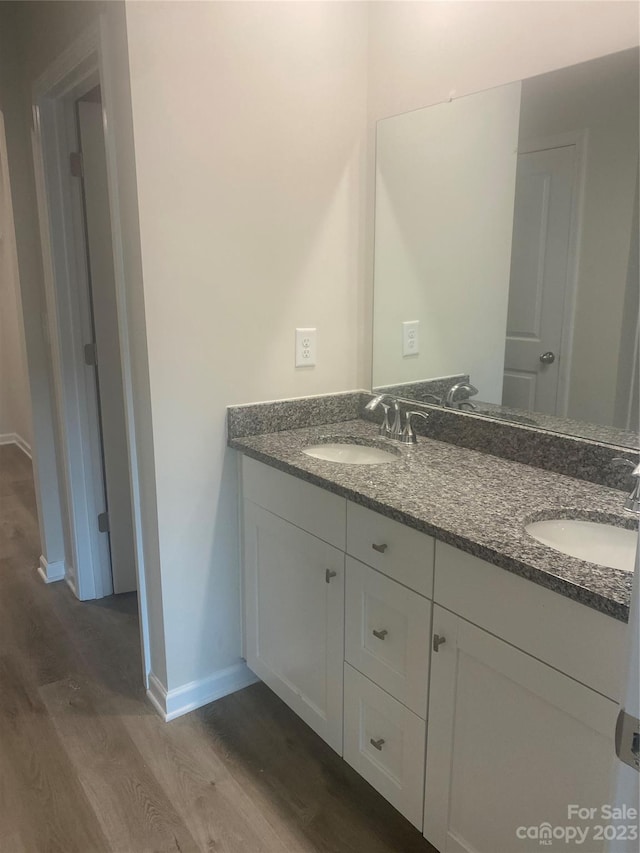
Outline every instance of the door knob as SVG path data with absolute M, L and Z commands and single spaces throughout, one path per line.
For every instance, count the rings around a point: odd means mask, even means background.
M 552 351 L 548 351 L 544 353 L 539 357 L 540 362 L 544 364 L 550 364 L 554 363 L 555 359 L 555 355 Z

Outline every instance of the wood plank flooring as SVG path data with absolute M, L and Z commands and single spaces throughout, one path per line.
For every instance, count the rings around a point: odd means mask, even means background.
M 434 853 L 422 837 L 261 683 L 165 725 L 146 701 L 142 683 L 136 595 L 115 596 L 98 602 L 78 602 L 63 582 L 45 586 L 36 573 L 40 550 L 30 461 L 16 446 L 0 446 L 0 853 L 152 853 L 206 851 L 233 853 Z

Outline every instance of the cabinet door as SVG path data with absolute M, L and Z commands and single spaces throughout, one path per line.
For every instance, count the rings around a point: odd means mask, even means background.
M 245 606 L 247 663 L 252 670 L 315 731 L 338 752 L 342 754 L 343 669 L 344 649 L 344 553 L 246 500 L 244 518 Z
M 524 853 L 540 849 L 541 838 L 546 849 L 575 849 L 560 838 L 547 845 L 545 837 L 557 827 L 578 827 L 589 830 L 588 841 L 576 848 L 595 853 L 603 848 L 594 826 L 603 821 L 585 821 L 569 815 L 569 805 L 598 808 L 612 801 L 610 788 L 614 758 L 613 736 L 618 706 L 606 698 L 438 606 L 434 606 L 433 633 L 446 639 L 432 655 L 426 770 L 424 836 L 442 853 Z

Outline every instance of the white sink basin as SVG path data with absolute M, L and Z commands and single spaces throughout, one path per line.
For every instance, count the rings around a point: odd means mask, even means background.
M 630 572 L 634 571 L 635 557 L 638 535 L 636 531 L 607 524 L 575 519 L 556 519 L 531 522 L 525 528 L 526 532 L 540 542 L 562 553 L 603 566 Z
M 397 461 L 400 456 L 396 453 L 384 450 L 380 448 L 356 444 L 337 442 L 330 442 L 307 447 L 302 451 L 309 456 L 326 461 L 345 464 L 359 464 L 374 465 Z

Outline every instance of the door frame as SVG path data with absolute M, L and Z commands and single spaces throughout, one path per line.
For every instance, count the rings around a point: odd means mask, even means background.
M 150 665 L 149 633 L 140 501 L 140 478 L 136 447 L 129 323 L 127 313 L 123 238 L 120 222 L 116 146 L 113 123 L 114 106 L 109 69 L 113 66 L 105 19 L 101 15 L 35 81 L 32 91 L 32 141 L 44 274 L 46 311 L 45 332 L 49 338 L 54 386 L 54 411 L 66 502 L 70 551 L 65 562 L 65 579 L 80 600 L 109 596 L 113 590 L 107 537 L 98 531 L 97 516 L 105 495 L 100 445 L 95 368 L 84 365 L 89 285 L 85 241 L 80 212 L 80 182 L 70 175 L 69 152 L 76 149 L 75 101 L 98 83 L 101 87 L 119 338 L 122 370 L 129 471 L 131 479 L 133 522 L 143 664 L 146 684 Z
M 567 417 L 569 401 L 573 343 L 579 277 L 581 241 L 584 218 L 585 192 L 588 145 L 588 128 L 524 140 L 518 147 L 518 155 L 551 149 L 571 146 L 575 147 L 574 184 L 569 239 L 569 245 L 561 337 L 560 362 L 558 376 L 558 386 L 556 398 L 556 415 L 562 417 Z

